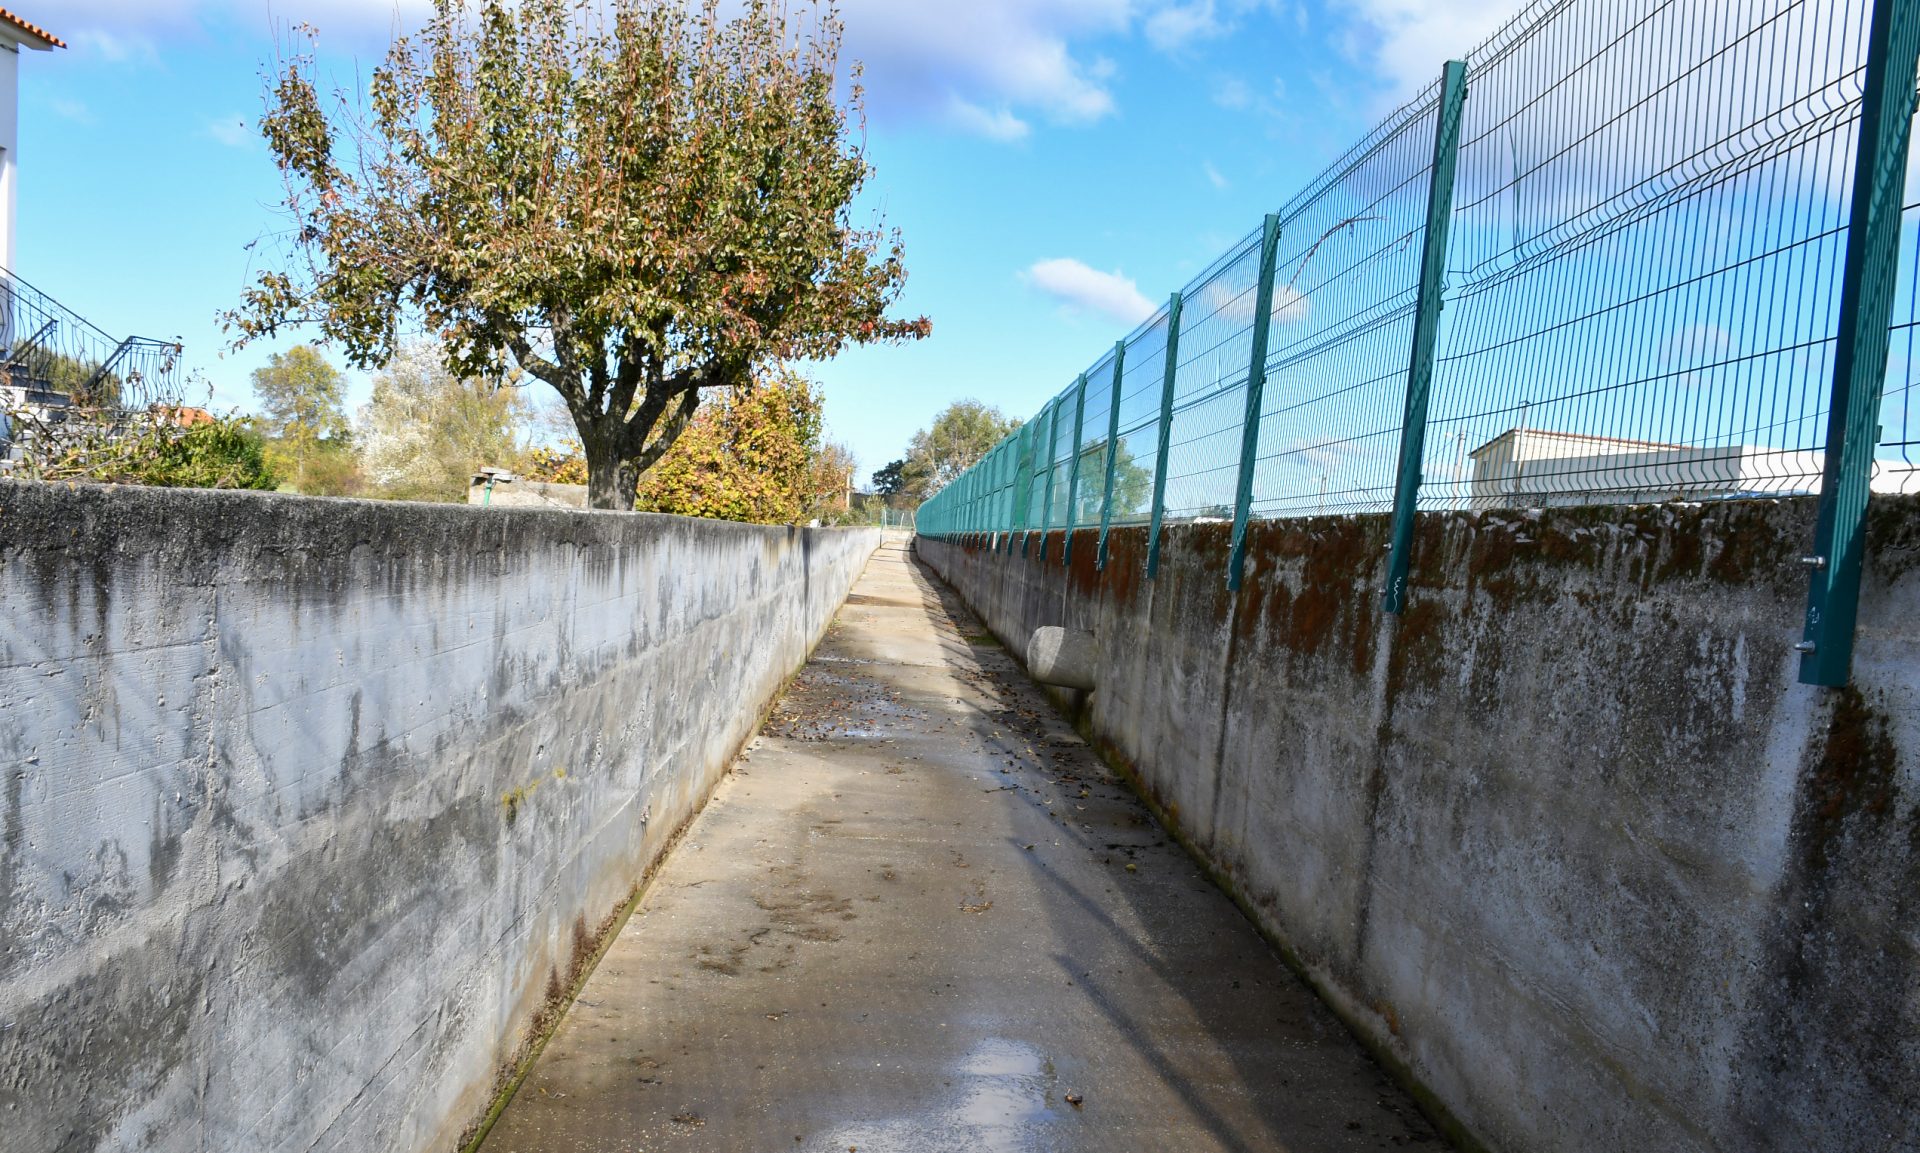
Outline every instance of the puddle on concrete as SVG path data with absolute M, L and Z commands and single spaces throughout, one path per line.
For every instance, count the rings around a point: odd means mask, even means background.
M 971 1130 L 988 1150 L 1021 1148 L 1020 1136 L 1035 1123 L 1049 1116 L 1059 1102 L 1054 1065 L 1037 1048 L 1021 1042 L 990 1038 L 978 1043 L 960 1067 L 964 1090 L 960 1104 L 950 1113 L 953 1125 Z
M 1063 1101 L 1053 1061 L 1029 1043 L 989 1037 L 976 1044 L 956 1066 L 950 1083 L 956 1096 L 949 1106 L 937 1106 L 921 1116 L 847 1123 L 804 1143 L 805 1150 L 842 1150 L 850 1147 L 894 1153 L 929 1151 L 980 1153 L 1024 1153 L 1053 1147 L 1045 1137 L 1045 1127 L 1069 1109 Z

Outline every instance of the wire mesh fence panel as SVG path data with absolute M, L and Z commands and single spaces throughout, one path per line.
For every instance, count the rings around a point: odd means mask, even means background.
M 1909 187 L 1902 212 L 1900 272 L 1890 334 L 1889 359 L 1881 417 L 1882 436 L 1872 484 L 1874 491 L 1920 492 L 1920 403 L 1915 386 L 1920 374 L 1920 288 L 1920 202 L 1915 199 L 1916 191 Z
M 1544 506 L 1806 493 L 1819 487 L 1867 9 L 1859 0 L 1819 3 L 1785 0 L 1705 8 L 1647 0 L 1563 6 L 1531 25 L 1512 28 L 1476 53 L 1462 133 L 1448 303 L 1436 367 L 1421 502 L 1424 507 Z
M 1027 449 L 1029 461 L 1029 477 L 1026 494 L 1026 512 L 1023 529 L 1036 530 L 1043 527 L 1047 511 L 1048 484 L 1051 472 L 1051 452 L 1054 419 L 1053 408 L 1050 402 L 1034 419 L 1036 430 L 1030 439 Z
M 1072 522 L 1073 527 L 1096 527 L 1100 524 L 1106 465 L 1106 454 L 1115 356 L 1111 352 L 1088 370 L 1086 376 L 1077 479 Z
M 1160 405 L 1165 373 L 1169 315 L 1163 306 L 1128 342 L 1123 360 L 1114 446 L 1111 524 L 1142 523 L 1149 517 L 1156 461 Z
M 1007 437 L 1002 446 L 1003 457 L 1001 489 L 996 512 L 995 527 L 1002 531 L 1010 530 L 1017 522 L 1022 445 L 1020 432 L 1016 430 Z
M 1055 404 L 1055 423 L 1050 460 L 1053 474 L 1048 500 L 1048 526 L 1052 528 L 1068 528 L 1069 494 L 1073 479 L 1074 442 L 1078 420 L 1079 390 L 1077 383 L 1057 398 Z
M 1185 293 L 1168 445 L 1165 519 L 1231 518 L 1236 489 L 1260 257 L 1261 235 L 1257 230 L 1221 259 Z
M 1715 6 L 1667 0 L 1536 0 L 1469 57 L 1450 213 L 1433 197 L 1434 153 L 1441 87 L 1435 84 L 1386 119 L 1278 211 L 1248 511 L 1257 517 L 1384 511 L 1392 507 L 1407 405 L 1416 320 L 1443 301 L 1426 410 L 1417 504 L 1423 508 L 1533 507 L 1805 494 L 1821 489 L 1873 0 L 1752 0 Z M 986 463 L 1007 495 L 978 519 L 1032 529 L 1146 522 L 1162 486 L 1164 519 L 1232 518 L 1239 495 L 1263 235 L 1253 230 L 1181 293 L 1177 334 L 1162 308 L 1127 340 L 1116 379 L 1111 353 L 1039 413 L 1027 433 Z M 1919 491 L 1920 182 L 1909 176 L 1872 491 Z M 1446 225 L 1445 276 L 1420 301 L 1428 217 Z M 949 523 L 970 489 L 954 487 L 932 498 L 922 524 Z
M 1251 512 L 1268 516 L 1387 510 L 1392 500 L 1431 172 L 1437 90 L 1431 90 L 1386 120 L 1282 212 Z

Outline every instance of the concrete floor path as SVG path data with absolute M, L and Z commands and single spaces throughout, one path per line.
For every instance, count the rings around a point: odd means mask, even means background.
M 951 594 L 891 536 L 867 568 L 821 646 L 660 872 L 487 1141 L 484 1153 L 600 1151 L 1183 1151 L 1445 1149 L 1445 1142 L 1077 735 Z

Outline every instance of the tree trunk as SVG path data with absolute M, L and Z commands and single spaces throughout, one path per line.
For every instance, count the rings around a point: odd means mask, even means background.
M 588 505 L 593 509 L 629 511 L 633 508 L 639 471 L 625 457 L 618 432 L 611 435 L 583 436 L 583 450 L 588 470 Z

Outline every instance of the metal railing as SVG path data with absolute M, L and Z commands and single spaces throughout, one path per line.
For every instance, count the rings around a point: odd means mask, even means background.
M 1096 529 L 1101 566 L 1112 524 L 1148 526 L 1147 575 L 1156 573 L 1163 524 L 1216 517 L 1234 525 L 1227 584 L 1238 587 L 1250 519 L 1374 512 L 1394 515 L 1385 608 L 1402 608 L 1416 511 L 1819 495 L 1822 525 L 1813 546 L 1802 680 L 1846 683 L 1867 492 L 1917 491 L 1913 342 L 1920 323 L 1920 195 L 1907 192 L 1906 160 L 1920 42 L 1920 0 L 1764 0 L 1725 6 L 1661 0 L 1539 0 L 1380 124 L 920 511 L 921 535 L 990 534 L 998 547 L 1047 550 L 1048 531 Z
M 43 451 L 71 435 L 108 436 L 163 407 L 178 405 L 185 390 L 180 343 L 141 337 L 116 339 L 35 287 L 6 270 L 0 268 L 0 413 L 7 417 L 8 444 L 0 447 L 0 457 L 14 463 L 38 441 Z

